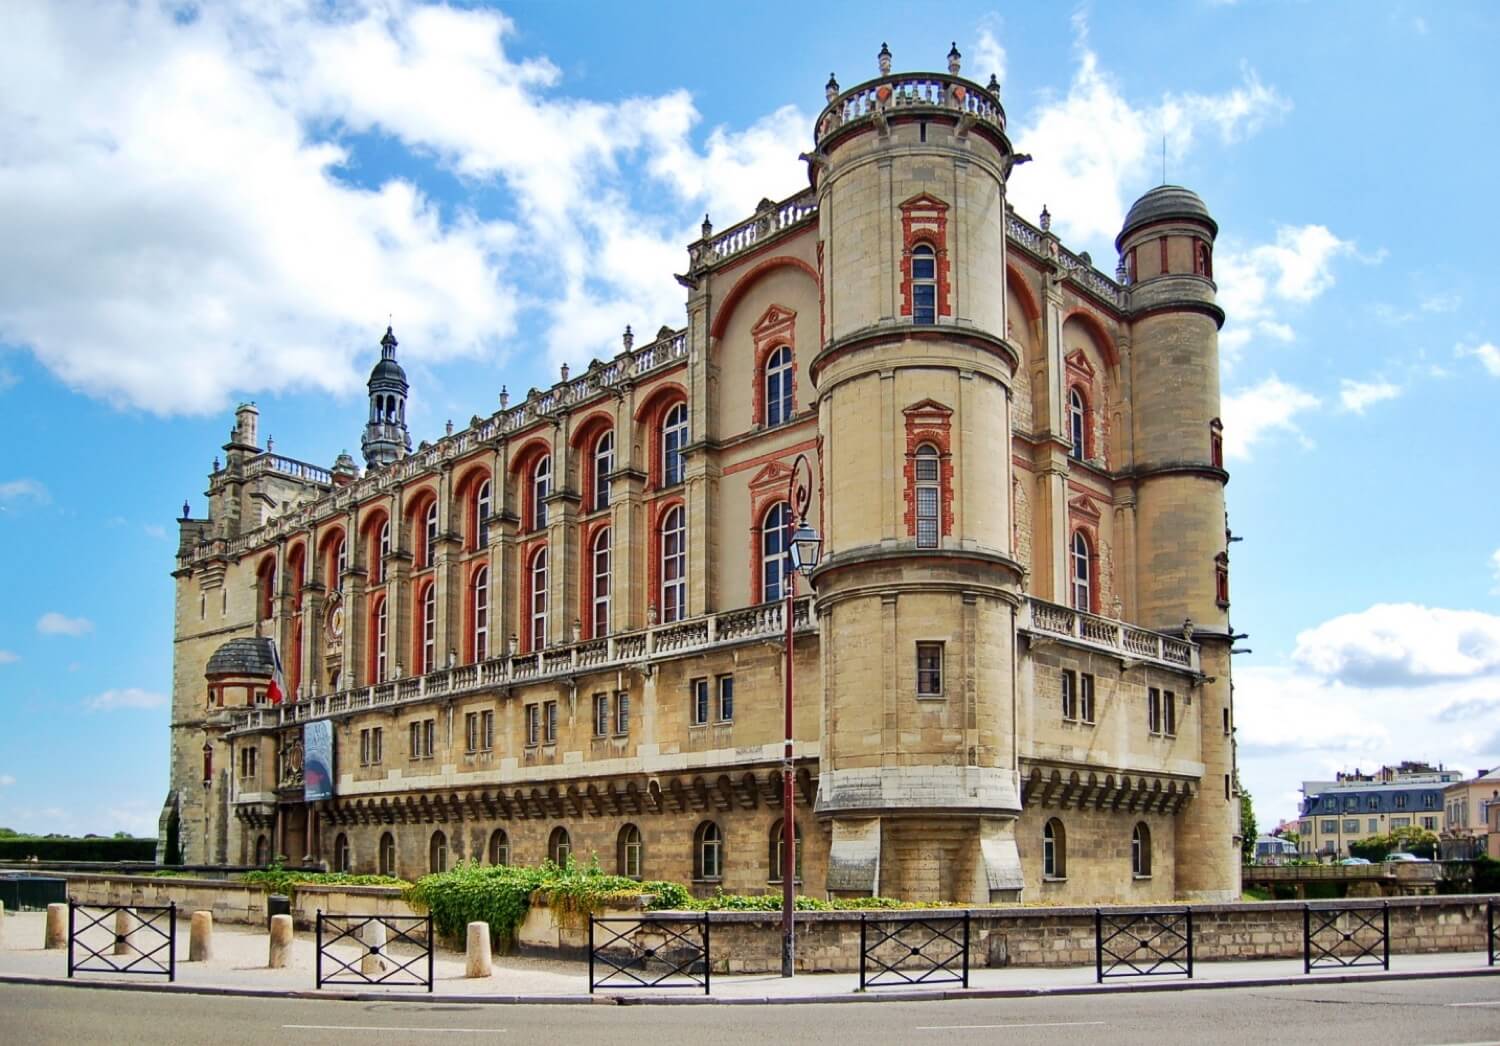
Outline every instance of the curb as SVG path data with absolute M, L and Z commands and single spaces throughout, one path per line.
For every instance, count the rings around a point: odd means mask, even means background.
M 714 997 L 710 995 L 524 995 L 474 994 L 242 988 L 220 986 L 101 981 L 19 975 L 0 974 L 0 984 L 231 997 L 342 1001 L 499 1005 L 609 1005 L 634 1006 L 687 1005 L 798 1005 L 949 1001 L 968 999 L 1038 998 L 1382 982 L 1500 975 L 1500 967 L 1486 966 L 1404 972 L 1347 973 L 1216 980 L 1179 980 L 1110 985 L 1090 984 L 1053 987 L 979 988 L 934 991 L 854 992 L 832 995 Z

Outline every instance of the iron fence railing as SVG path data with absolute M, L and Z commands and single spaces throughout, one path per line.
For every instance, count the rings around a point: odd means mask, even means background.
M 78 973 L 164 975 L 170 983 L 175 981 L 176 904 L 162 906 L 84 905 L 70 899 L 68 903 L 68 978 Z M 106 925 L 106 920 L 113 920 L 113 925 Z
M 1109 977 L 1183 975 L 1193 977 L 1193 917 L 1191 907 L 1167 909 L 1145 909 L 1122 911 L 1095 910 L 1096 980 L 1100 983 Z
M 1337 967 L 1380 966 L 1388 971 L 1390 952 L 1390 910 L 1388 904 L 1303 906 L 1304 972 L 1308 973 L 1317 968 Z
M 317 989 L 326 985 L 349 986 L 423 987 L 430 993 L 433 989 L 433 940 L 431 916 L 327 914 L 318 909 L 316 916 L 316 945 L 315 978 Z
M 698 915 L 649 915 L 618 917 L 591 917 L 589 924 L 589 977 L 590 995 L 599 989 L 701 988 L 706 995 L 711 991 L 711 947 L 709 913 Z
M 925 915 L 899 915 L 860 913 L 860 990 L 883 987 L 958 983 L 967 989 L 969 982 L 970 914 L 966 911 L 957 916 Z

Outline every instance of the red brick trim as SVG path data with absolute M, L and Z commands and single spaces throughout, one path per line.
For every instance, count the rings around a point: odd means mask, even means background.
M 939 451 L 940 517 L 940 536 L 950 536 L 953 529 L 953 472 L 951 442 L 952 409 L 929 398 L 905 408 L 906 454 L 903 472 L 905 484 L 904 496 L 906 509 L 904 518 L 908 536 L 915 538 L 917 529 L 915 462 L 917 449 L 924 443 L 932 444 Z
M 795 310 L 772 303 L 751 328 L 754 350 L 754 384 L 752 396 L 752 423 L 764 426 L 769 424 L 767 414 L 768 406 L 765 399 L 766 379 L 766 367 L 771 354 L 784 345 L 791 351 L 792 417 L 796 414 L 798 382 L 795 341 Z
M 1103 323 L 1094 313 L 1083 307 L 1078 307 L 1069 311 L 1063 318 L 1063 326 L 1074 319 L 1088 329 L 1093 338 L 1106 366 L 1113 369 L 1120 365 L 1120 357 L 1113 338 L 1108 332 Z
M 787 488 L 792 469 L 778 460 L 767 465 L 750 481 L 749 550 L 751 604 L 757 604 L 765 601 L 761 541 L 763 524 L 767 512 L 777 503 L 787 503 Z
M 559 479 L 556 460 L 551 443 L 540 437 L 534 437 L 525 443 L 511 459 L 510 470 L 515 480 L 520 521 L 519 532 L 524 533 L 535 532 L 533 525 L 535 514 L 533 476 L 536 466 L 544 455 L 552 457 L 550 491 L 559 490 Z
M 721 474 L 726 476 L 750 469 L 768 462 L 778 460 L 814 449 L 819 445 L 819 437 L 814 437 L 755 456 L 723 467 Z M 790 428 L 796 429 L 811 423 L 814 419 L 805 419 Z
M 903 249 L 901 265 L 901 316 L 912 317 L 912 252 L 917 245 L 925 244 L 933 248 L 936 258 L 937 294 L 936 311 L 939 316 L 951 316 L 950 291 L 950 268 L 946 238 L 948 204 L 934 196 L 924 192 L 900 204 L 902 215 Z
M 768 272 L 781 267 L 793 267 L 810 276 L 821 289 L 821 280 L 817 271 L 805 261 L 788 255 L 777 255 L 758 262 L 744 273 L 735 283 L 724 297 L 715 313 L 709 332 L 712 338 L 716 339 L 724 337 L 730 317 L 741 299 L 760 278 Z
M 676 382 L 660 385 L 648 395 L 636 411 L 635 421 L 647 429 L 648 459 L 647 463 L 648 489 L 657 491 L 662 487 L 663 473 L 662 463 L 663 425 L 667 412 L 679 403 L 686 403 L 688 399 L 686 389 Z M 689 441 L 692 435 L 690 422 Z
M 1066 573 L 1067 587 L 1063 604 L 1073 608 L 1074 565 L 1072 548 L 1075 534 L 1080 532 L 1084 535 L 1089 551 L 1089 606 L 1085 608 L 1088 612 L 1097 614 L 1100 605 L 1102 584 L 1098 516 L 1091 517 L 1078 511 L 1079 502 L 1091 507 L 1086 499 L 1080 498 L 1068 504 L 1068 542 L 1065 552 L 1067 567 Z

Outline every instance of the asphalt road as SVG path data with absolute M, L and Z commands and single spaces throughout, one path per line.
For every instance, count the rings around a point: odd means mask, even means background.
M 1256 989 L 1182 991 L 1023 999 L 799 1005 L 614 1006 L 437 1004 L 413 1000 L 371 1003 L 296 999 L 257 999 L 0 984 L 0 1044 L 65 1043 L 233 1044 L 400 1043 L 621 1043 L 637 1046 L 683 1044 L 852 1043 L 995 1043 L 1171 1046 L 1209 1043 L 1438 1046 L 1500 1046 L 1500 977 L 1414 980 L 1357 985 L 1309 985 Z

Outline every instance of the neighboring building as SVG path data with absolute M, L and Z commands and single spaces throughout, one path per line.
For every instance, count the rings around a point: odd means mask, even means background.
M 1334 782 L 1303 782 L 1304 797 L 1299 828 L 1300 847 L 1304 854 L 1349 856 L 1350 844 L 1402 828 L 1416 827 L 1439 835 L 1444 829 L 1444 788 L 1462 775 L 1458 772 L 1405 762 L 1398 767 L 1384 767 L 1374 774 L 1339 774 Z
M 1445 824 L 1443 833 L 1446 853 L 1461 856 L 1487 852 L 1486 838 L 1491 831 L 1490 807 L 1500 805 L 1500 768 L 1486 772 L 1480 772 L 1474 779 L 1452 783 L 1444 791 Z
M 460 859 L 515 862 L 596 854 L 608 871 L 758 893 L 779 883 L 788 484 L 799 453 L 812 459 L 810 524 L 822 532 L 823 558 L 795 605 L 795 787 L 804 893 L 969 901 L 1238 900 L 1240 856 L 1231 700 L 1228 568 L 1212 247 L 1218 226 L 1192 191 L 1162 185 L 1132 206 L 1119 236 L 1115 279 L 1006 206 L 1006 183 L 1016 162 L 997 90 L 949 73 L 892 75 L 883 49 L 880 77 L 845 92 L 831 81 L 808 156 L 810 188 L 688 247 L 686 328 L 670 329 L 559 382 L 412 451 L 403 413 L 408 387 L 389 330 L 371 381 L 363 477 L 345 456 L 330 471 L 261 450 L 256 407 L 244 406 L 209 482 L 207 518 L 183 518 L 177 572 L 171 793 L 163 815 L 191 862 L 287 860 L 415 877 Z M 267 705 L 272 637 L 294 701 Z M 331 796 L 310 753 L 332 722 Z

